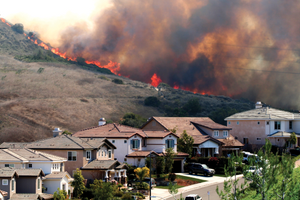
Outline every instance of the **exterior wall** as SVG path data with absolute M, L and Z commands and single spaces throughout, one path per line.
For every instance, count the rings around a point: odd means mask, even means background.
M 227 126 L 231 128 L 230 134 L 235 137 L 242 143 L 244 143 L 243 138 L 248 138 L 248 143 L 251 144 L 256 144 L 261 145 L 265 144 L 265 138 L 267 138 L 267 134 L 268 132 L 266 129 L 266 122 L 263 120 L 239 120 L 241 121 L 235 120 L 228 120 L 227 122 Z M 257 138 L 261 138 L 261 140 L 257 140 Z M 272 126 L 271 122 L 270 124 L 270 128 Z M 236 123 L 238 122 L 239 124 Z
M 276 137 L 270 137 L 268 138 L 272 144 L 273 145 L 280 147 L 285 147 L 283 146 L 287 143 L 285 142 L 290 138 Z
M 23 166 L 22 163 L 16 162 L 9 162 L 1 161 L 0 166 L 0 168 L 4 168 L 5 166 L 5 164 L 14 164 L 14 168 L 20 169 L 24 167 Z
M 28 166 L 28 164 L 32 164 L 32 169 L 42 169 L 45 174 L 50 174 L 52 171 L 52 162 L 43 163 L 41 162 L 30 162 L 26 164 L 26 168 L 30 168 Z
M 43 180 L 43 186 L 47 188 L 47 189 L 46 193 L 51 194 L 55 194 L 53 193 L 57 191 L 57 188 L 63 189 L 63 184 L 67 185 L 66 186 L 66 190 L 65 190 L 68 194 L 68 190 L 72 188 L 69 188 L 69 183 L 67 177 L 65 177 L 61 179 L 47 179 Z
M 75 161 L 67 161 L 64 163 L 65 169 L 72 177 L 73 175 L 73 171 L 77 169 L 77 168 L 81 169 L 79 168 L 83 167 L 83 159 L 87 159 L 82 155 L 86 152 L 82 150 L 38 150 L 40 151 L 51 154 L 58 156 L 63 157 L 67 159 L 68 159 L 68 152 L 71 151 L 76 151 L 77 153 L 77 160 Z
M 164 152 L 166 148 L 166 144 L 165 141 L 168 140 L 173 139 L 174 141 L 174 152 L 177 153 L 177 137 L 173 136 L 174 135 L 170 135 L 162 139 L 158 138 L 147 138 L 147 143 L 146 147 L 143 147 L 143 150 L 154 150 L 156 152 Z
M 127 154 L 128 154 L 128 150 L 129 148 L 130 147 L 130 143 L 128 144 L 128 143 L 129 141 L 125 138 L 107 138 L 107 139 L 117 147 L 117 149 L 112 149 L 112 155 L 112 159 L 116 158 L 119 162 L 124 162 L 124 159 Z M 124 143 L 124 140 L 126 140 L 126 143 Z M 115 142 L 113 143 L 113 139 Z M 108 160 L 108 156 L 107 154 L 107 158 Z
M 295 133 L 300 133 L 300 122 L 298 119 L 297 121 L 293 121 L 293 129 Z
M 127 158 L 127 163 L 134 166 L 139 167 L 144 167 L 145 165 L 145 158 L 141 157 L 139 158 Z
M 231 130 L 213 130 L 206 128 L 202 126 L 198 126 L 209 135 L 214 138 L 219 139 L 224 139 L 228 137 L 231 132 L 229 131 Z M 228 136 L 226 137 L 223 136 L 223 131 L 228 131 Z M 219 131 L 219 136 L 214 136 L 214 131 Z
M 37 185 L 38 179 L 37 181 L 38 177 L 20 176 L 16 179 L 16 185 L 17 193 L 41 193 L 42 186 L 40 186 L 40 190 L 39 191 Z M 41 178 L 41 182 L 42 184 L 42 180 Z
M 12 195 L 16 193 L 16 187 L 17 189 L 16 184 L 17 180 L 16 182 L 16 177 L 14 177 L 15 183 L 15 188 L 14 186 L 15 190 L 13 191 L 11 191 L 11 182 L 12 178 L 6 177 L 8 178 L 4 177 L 6 178 L 0 178 L 0 189 L 7 192 L 8 194 L 5 198 L 5 200 L 8 199 L 10 199 Z M 2 181 L 3 179 L 7 179 L 8 181 L 8 185 L 2 185 Z
M 158 123 L 153 119 L 151 121 L 147 123 L 147 124 L 143 129 L 143 130 L 148 131 L 163 131 L 166 129 Z
M 97 160 L 108 160 L 108 150 L 109 150 L 107 146 L 105 145 L 101 147 L 97 152 L 96 156 Z M 102 150 L 103 152 L 103 157 L 102 154 Z
M 82 174 L 85 179 L 92 179 L 92 180 L 96 179 L 105 180 L 105 172 L 104 170 L 100 170 L 96 169 L 94 170 L 81 170 Z

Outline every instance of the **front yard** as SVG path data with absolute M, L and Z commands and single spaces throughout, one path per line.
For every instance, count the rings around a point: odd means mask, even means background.
M 176 175 L 175 183 L 176 181 L 177 183 L 176 187 L 179 188 L 195 184 L 199 183 L 206 182 L 205 180 L 201 180 L 201 179 L 194 178 L 178 175 Z M 157 186 L 154 188 L 167 189 L 168 189 L 168 186 Z M 166 180 L 168 178 L 166 174 L 165 177 Z

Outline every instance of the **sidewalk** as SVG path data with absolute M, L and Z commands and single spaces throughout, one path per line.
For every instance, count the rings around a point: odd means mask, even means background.
M 196 175 L 190 175 L 186 173 L 177 173 L 175 174 L 180 175 L 195 178 L 203 180 L 207 180 L 207 182 L 200 183 L 188 186 L 181 188 L 178 189 L 178 194 L 194 190 L 200 188 L 202 188 L 217 184 L 222 183 L 223 183 L 226 178 L 224 177 L 216 177 L 218 176 L 211 177 L 207 177 Z M 151 192 L 152 200 L 157 200 L 167 198 L 173 197 L 171 196 L 167 189 L 159 189 L 155 188 L 151 190 Z M 240 178 L 244 176 L 242 175 L 237 175 L 236 178 Z M 149 196 L 145 198 L 147 199 L 145 200 L 149 200 Z

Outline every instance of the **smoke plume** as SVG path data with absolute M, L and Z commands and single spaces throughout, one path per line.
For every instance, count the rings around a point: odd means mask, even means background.
M 60 49 L 72 57 L 80 56 L 88 60 L 99 61 L 103 66 L 111 62 L 120 63 L 117 73 L 138 80 L 151 83 L 151 79 L 154 74 L 164 82 L 174 87 L 204 94 L 224 95 L 236 98 L 244 97 L 254 101 L 259 100 L 275 106 L 299 109 L 300 80 L 299 59 L 300 24 L 297 22 L 300 18 L 300 1 L 296 0 L 283 1 L 279 0 L 232 0 L 228 1 L 218 0 L 166 0 L 162 1 L 152 0 L 147 1 L 125 0 L 115 0 L 110 7 L 96 17 L 92 29 L 82 24 L 68 28 L 62 35 L 60 41 Z

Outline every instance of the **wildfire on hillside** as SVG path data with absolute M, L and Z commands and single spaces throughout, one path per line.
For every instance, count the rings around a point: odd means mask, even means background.
M 155 72 L 151 78 L 151 85 L 155 87 L 157 87 L 162 81 L 160 78 L 160 76 L 159 78 Z

